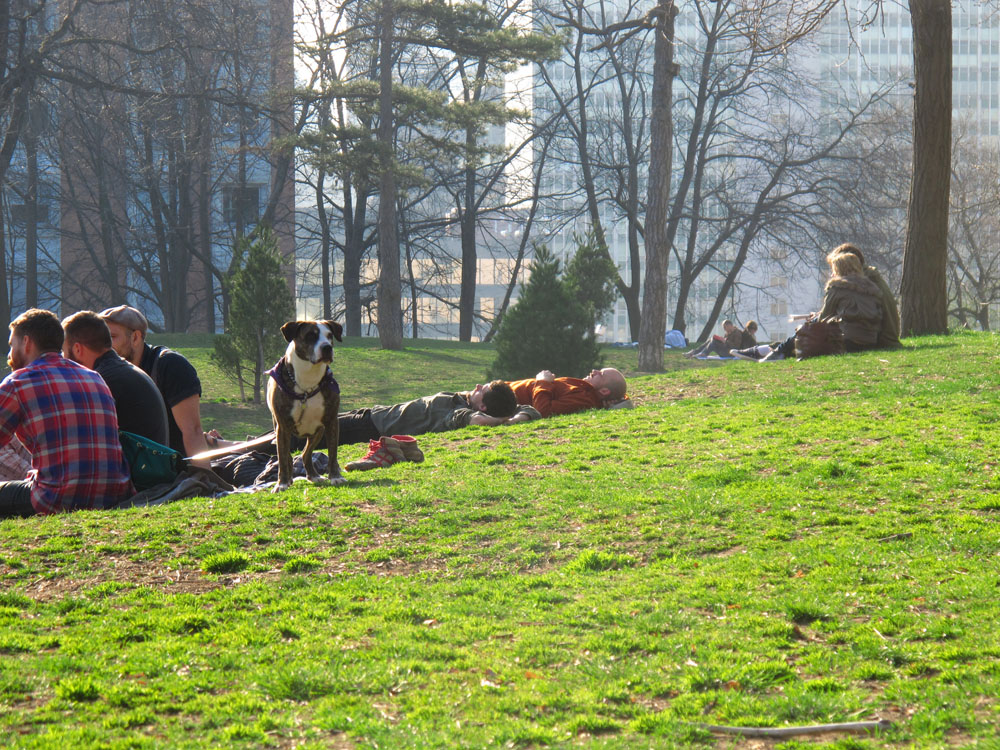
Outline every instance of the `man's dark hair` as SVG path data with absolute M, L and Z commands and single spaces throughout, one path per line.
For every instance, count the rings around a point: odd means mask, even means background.
M 34 308 L 23 313 L 10 323 L 10 329 L 16 337 L 28 336 L 41 353 L 54 352 L 61 352 L 64 338 L 63 328 L 57 316 L 52 311 Z
M 495 380 L 489 383 L 490 389 L 483 396 L 483 404 L 487 415 L 497 418 L 506 418 L 514 415 L 518 407 L 516 396 L 508 383 L 502 380 Z
M 103 353 L 112 348 L 112 340 L 109 328 L 103 319 L 94 311 L 86 310 L 77 312 L 65 319 L 62 324 L 65 334 L 66 342 L 71 346 L 77 343 L 82 344 L 94 352 Z
M 851 254 L 857 257 L 863 267 L 865 263 L 863 255 L 859 248 L 849 243 L 845 243 L 840 245 L 834 249 L 833 253 L 842 253 Z

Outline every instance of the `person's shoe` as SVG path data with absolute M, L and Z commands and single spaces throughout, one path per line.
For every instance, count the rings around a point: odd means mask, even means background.
M 391 439 L 397 441 L 401 450 L 405 460 L 418 463 L 424 461 L 424 454 L 419 448 L 414 437 L 406 435 L 394 435 Z
M 364 471 L 387 466 L 406 460 L 402 449 L 397 439 L 390 437 L 382 437 L 377 440 L 369 440 L 369 453 L 361 459 L 345 464 L 344 471 Z
M 772 350 L 771 352 L 758 361 L 763 362 L 768 362 L 781 360 L 785 360 L 785 355 L 777 350 Z

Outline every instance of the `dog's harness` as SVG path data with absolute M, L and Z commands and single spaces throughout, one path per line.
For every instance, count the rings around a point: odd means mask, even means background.
M 289 369 L 286 360 L 283 356 L 266 374 L 273 378 L 279 389 L 294 400 L 305 401 L 323 391 L 329 391 L 336 394 L 340 393 L 339 385 L 332 375 L 328 366 L 323 377 L 315 389 L 307 393 L 299 393 L 295 391 L 294 381 L 289 374 Z

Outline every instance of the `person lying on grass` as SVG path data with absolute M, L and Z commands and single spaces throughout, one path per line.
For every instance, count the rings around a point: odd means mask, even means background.
M 386 466 L 403 461 L 422 462 L 423 455 L 412 436 L 432 432 L 443 432 L 471 425 L 496 426 L 514 422 L 540 418 L 540 414 L 531 405 L 519 405 L 509 384 L 499 379 L 466 392 L 444 392 L 388 406 L 381 405 L 344 412 L 338 415 L 339 434 L 338 445 L 369 442 L 369 452 L 364 458 L 345 464 L 344 470 L 366 470 Z M 227 455 L 212 462 L 213 469 L 225 479 L 238 486 L 252 485 L 261 474 L 266 474 L 270 455 L 276 454 L 273 440 L 249 456 Z M 293 448 L 300 451 L 304 446 L 304 440 L 294 439 Z
M 549 370 L 540 371 L 534 378 L 509 382 L 519 404 L 533 406 L 542 417 L 558 414 L 567 414 L 594 408 L 612 408 L 631 404 L 626 397 L 626 380 L 620 371 L 611 367 L 594 369 L 584 378 L 557 377 Z M 510 421 L 527 421 L 527 417 L 516 416 Z
M 377 406 L 345 412 L 338 416 L 340 445 L 369 442 L 369 453 L 363 458 L 344 465 L 347 471 L 374 469 L 403 461 L 421 462 L 424 458 L 413 435 L 452 430 L 469 425 L 496 426 L 524 422 L 556 414 L 566 414 L 593 408 L 613 408 L 632 404 L 626 397 L 626 380 L 619 370 L 609 367 L 593 371 L 582 379 L 555 376 L 551 371 L 543 370 L 535 378 L 509 382 L 497 380 L 467 392 L 449 393 L 445 392 L 389 406 Z M 237 487 L 253 484 L 259 475 L 267 473 L 267 455 L 274 455 L 273 443 L 263 447 L 255 460 L 249 457 L 224 456 L 212 462 L 213 469 Z M 292 443 L 296 451 L 304 448 L 304 441 L 297 440 Z

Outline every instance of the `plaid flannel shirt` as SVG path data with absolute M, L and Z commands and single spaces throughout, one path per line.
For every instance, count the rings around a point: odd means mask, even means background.
M 31 468 L 31 455 L 16 436 L 11 438 L 10 442 L 0 448 L 0 481 L 25 481 Z
M 134 493 L 127 464 L 120 446 L 115 405 L 109 389 L 97 373 L 64 358 L 57 352 L 44 353 L 29 365 L 13 372 L 0 383 L 0 445 L 6 445 L 15 434 L 32 454 L 32 468 L 26 477 L 31 487 L 31 501 L 37 513 L 44 514 L 76 509 L 112 506 Z

